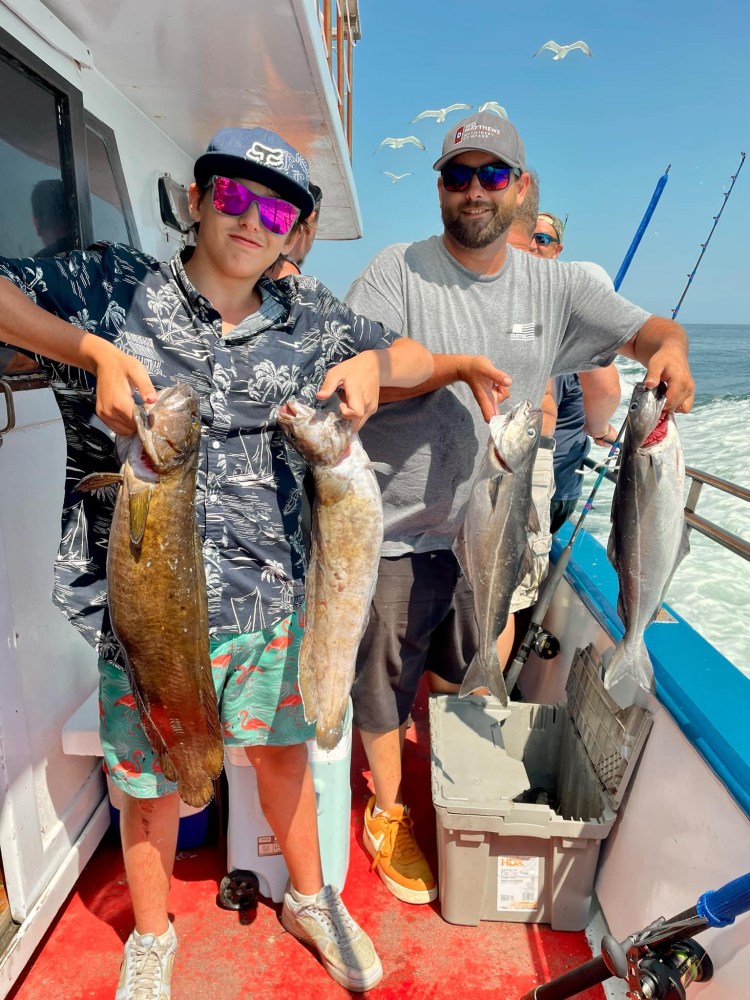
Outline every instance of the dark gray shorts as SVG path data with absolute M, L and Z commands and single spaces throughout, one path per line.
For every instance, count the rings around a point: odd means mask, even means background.
M 430 670 L 449 682 L 460 684 L 478 645 L 478 635 L 474 615 L 472 594 L 450 550 L 428 553 L 410 554 L 395 558 L 382 558 L 368 626 L 359 648 L 356 677 L 352 692 L 355 726 L 369 732 L 378 733 L 396 729 L 408 719 L 423 671 Z

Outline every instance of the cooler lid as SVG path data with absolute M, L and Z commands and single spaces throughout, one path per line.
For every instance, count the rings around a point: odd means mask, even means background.
M 602 678 L 602 664 L 600 656 L 592 643 L 584 649 L 578 649 L 572 663 L 566 687 L 568 711 L 612 807 L 617 810 L 622 800 L 653 721 L 648 710 L 634 705 L 622 710 L 605 689 Z
M 434 805 L 445 808 L 450 812 L 477 815 L 501 815 L 512 808 L 512 800 L 531 786 L 523 762 L 508 755 L 503 742 L 502 722 L 510 716 L 512 708 L 503 706 L 497 700 L 476 696 L 461 698 L 441 696 L 429 698 L 432 792 Z

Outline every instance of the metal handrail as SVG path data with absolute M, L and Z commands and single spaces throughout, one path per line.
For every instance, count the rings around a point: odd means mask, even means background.
M 361 37 L 358 0 L 317 0 L 318 14 L 325 45 L 329 70 L 337 97 L 339 112 L 351 158 L 352 149 L 353 107 L 353 50 L 356 43 Z
M 750 502 L 750 490 L 739 485 L 690 467 L 686 467 L 686 474 L 692 481 L 684 511 L 684 516 L 689 528 L 694 530 L 737 555 L 750 561 L 750 542 L 695 513 L 695 510 L 703 485 L 714 487 L 738 499 Z M 600 464 L 587 457 L 584 461 L 585 467 L 598 471 Z M 609 469 L 605 474 L 605 479 L 616 484 L 617 474 Z

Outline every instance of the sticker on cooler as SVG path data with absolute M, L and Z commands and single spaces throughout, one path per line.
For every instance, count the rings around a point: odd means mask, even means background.
M 498 861 L 497 911 L 528 911 L 537 910 L 539 906 L 539 856 L 499 856 Z
M 258 857 L 264 857 L 282 854 L 281 848 L 275 836 L 259 836 L 257 839 Z

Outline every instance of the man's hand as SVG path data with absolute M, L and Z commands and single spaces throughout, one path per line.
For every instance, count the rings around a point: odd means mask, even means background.
M 509 397 L 512 380 L 507 374 L 496 368 L 488 358 L 478 355 L 467 355 L 460 358 L 457 368 L 460 379 L 469 386 L 479 406 L 485 421 L 489 422 L 497 413 L 497 406 Z
M 658 351 L 651 357 L 643 383 L 649 388 L 654 388 L 662 381 L 667 384 L 666 405 L 667 409 L 677 412 L 687 413 L 691 409 L 694 399 L 695 384 L 692 377 L 685 352 L 668 345 Z
M 133 416 L 133 392 L 137 390 L 146 404 L 156 402 L 157 394 L 146 369 L 141 362 L 100 338 L 92 338 L 91 351 L 91 369 L 97 378 L 96 401 L 96 411 L 101 420 L 118 434 L 130 436 L 137 432 Z
M 335 366 L 329 370 L 317 394 L 318 399 L 327 400 L 337 391 L 341 394 L 340 407 L 341 416 L 352 421 L 354 431 L 358 432 L 370 416 L 377 410 L 381 378 L 380 351 L 368 350 Z

